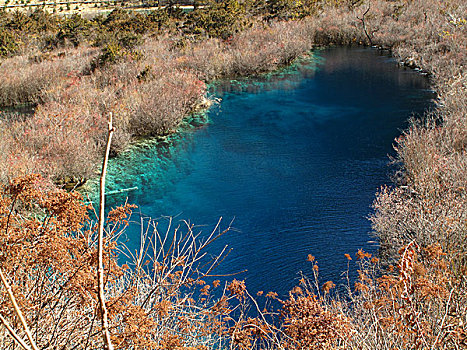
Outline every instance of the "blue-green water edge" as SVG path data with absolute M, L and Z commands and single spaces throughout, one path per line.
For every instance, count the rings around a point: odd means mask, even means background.
M 338 282 L 348 265 L 343 253 L 353 254 L 360 248 L 374 253 L 378 246 L 370 234 L 371 228 L 367 217 L 377 189 L 389 180 L 388 154 L 392 154 L 392 142 L 407 125 L 406 120 L 412 113 L 421 114 L 428 107 L 433 96 L 426 78 L 413 71 L 401 68 L 391 59 L 375 50 L 356 48 L 334 48 L 318 51 L 288 69 L 261 78 L 219 82 L 211 87 L 212 94 L 221 101 L 205 115 L 194 116 L 185 122 L 177 133 L 163 140 L 140 144 L 109 163 L 107 192 L 136 186 L 138 190 L 107 197 L 108 207 L 127 201 L 137 204 L 142 215 L 158 219 L 163 227 L 167 216 L 173 216 L 175 222 L 186 220 L 201 226 L 197 229 L 208 234 L 222 215 L 225 227 L 233 220 L 233 230 L 214 243 L 211 249 L 214 254 L 227 244 L 234 250 L 216 272 L 225 274 L 248 270 L 235 278 L 245 279 L 250 290 L 273 290 L 283 295 L 297 282 L 299 270 L 311 275 L 311 265 L 305 260 L 309 253 L 317 257 L 322 279 Z M 133 224 L 128 231 L 128 246 L 139 246 L 139 227 Z

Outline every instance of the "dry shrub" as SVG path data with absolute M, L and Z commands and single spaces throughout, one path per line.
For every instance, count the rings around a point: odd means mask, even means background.
M 201 43 L 192 43 L 188 44 L 188 47 L 181 49 L 181 55 L 173 62 L 183 69 L 189 69 L 197 73 L 200 79 L 207 81 L 211 81 L 215 79 L 219 78 L 223 75 L 229 75 L 231 71 L 230 64 L 230 54 L 226 51 L 224 43 L 219 39 L 207 39 Z
M 341 8 L 329 8 L 318 18 L 309 34 L 313 38 L 313 42 L 317 45 L 340 45 L 363 44 L 367 44 L 367 39 L 363 33 L 361 23 L 357 20 L 358 12 L 349 12 Z
M 146 81 L 133 86 L 129 86 L 122 94 L 120 103 L 122 103 L 127 113 L 117 113 L 117 124 L 122 118 L 122 124 L 127 126 L 128 131 L 131 135 L 144 136 L 155 136 L 173 132 L 185 116 L 191 112 L 199 100 L 205 93 L 205 84 L 192 74 L 180 71 L 173 71 L 170 75 L 166 75 L 161 72 L 152 74 L 157 75 Z
M 15 135 L 16 145 L 32 158 L 33 167 L 32 172 L 40 170 L 42 174 L 56 181 L 65 178 L 79 179 L 91 176 L 94 172 L 94 165 L 99 159 L 100 148 L 93 134 L 101 134 L 102 127 L 104 120 L 100 116 L 96 116 L 94 125 L 83 119 L 81 124 L 76 124 L 76 120 L 80 120 L 81 115 L 76 116 L 72 111 L 61 114 L 42 114 L 40 110 L 35 116 L 24 125 L 23 133 Z
M 391 266 L 381 277 L 378 260 L 361 251 L 356 255 L 359 260 L 359 277 L 355 285 L 355 292 L 349 292 L 352 304 L 348 314 L 352 316 L 354 331 L 349 349 L 458 349 L 467 345 L 466 312 L 466 295 L 467 281 L 465 263 L 462 270 L 455 270 L 438 244 L 422 248 L 413 242 L 400 249 L 397 269 Z
M 83 228 L 83 221 L 87 215 L 87 208 L 79 202 L 79 194 L 71 194 L 54 190 L 37 176 L 30 176 L 13 181 L 9 186 L 1 189 L 1 247 L 2 269 L 9 279 L 18 302 L 36 336 L 37 343 L 42 345 L 63 346 L 67 343 L 66 337 L 59 338 L 77 326 L 92 322 L 92 301 L 94 275 L 92 265 L 96 257 L 94 249 L 90 249 L 92 231 Z M 1 295 L 1 311 L 3 316 L 13 319 L 12 308 L 2 288 Z M 12 341 L 6 341 L 1 345 L 6 349 L 13 347 Z M 25 215 L 25 209 L 33 210 L 37 216 Z M 81 339 L 85 343 L 84 334 Z M 113 265 L 107 265 L 108 269 Z
M 56 181 L 66 178 L 80 179 L 94 175 L 94 167 L 100 156 L 101 146 L 103 144 L 105 120 L 93 104 L 96 96 L 92 94 L 94 90 L 78 88 L 70 86 L 65 92 L 66 96 L 39 106 L 32 117 L 26 119 L 8 123 L 8 132 L 10 140 L 9 146 L 15 156 L 10 162 L 7 173 L 9 179 L 24 174 L 39 172 L 44 176 Z
M 81 56 L 77 55 L 46 62 L 47 73 L 36 89 L 25 91 L 21 102 L 41 100 L 41 104 L 37 107 L 33 116 L 21 120 L 4 122 L 8 129 L 3 142 L 14 156 L 1 178 L 11 178 L 32 172 L 39 173 L 56 181 L 71 179 L 80 179 L 92 177 L 104 142 L 105 119 L 109 112 L 113 112 L 117 130 L 112 148 L 114 154 L 126 147 L 133 137 L 159 135 L 173 132 L 182 119 L 192 111 L 205 93 L 205 85 L 193 74 L 181 71 L 173 65 L 156 66 L 153 58 L 135 60 L 132 56 L 125 56 L 113 65 L 96 70 L 91 74 L 76 61 L 74 67 L 72 63 L 74 59 L 79 60 Z M 29 72 L 40 73 L 36 65 L 44 65 L 29 62 L 26 66 Z M 19 81 L 19 86 L 24 86 L 32 77 Z M 65 67 L 81 68 L 79 71 L 66 71 Z M 89 66 L 91 59 L 89 55 L 87 63 Z
M 391 256 L 401 247 L 408 242 L 415 239 L 418 244 L 425 246 L 439 242 L 446 251 L 453 252 L 464 252 L 467 247 L 466 242 L 467 196 L 466 192 L 467 180 L 467 157 L 466 152 L 458 149 L 465 148 L 465 130 L 462 123 L 440 125 L 440 120 L 431 118 L 424 122 L 413 121 L 410 129 L 397 139 L 396 148 L 402 167 L 399 177 L 400 186 L 394 189 L 384 187 L 379 193 L 374 205 L 376 211 L 372 218 L 373 226 L 380 236 L 384 245 L 392 248 Z
M 350 336 L 352 330 L 350 321 L 348 317 L 334 307 L 329 307 L 328 303 L 322 298 L 308 291 L 304 295 L 300 290 L 298 296 L 291 293 L 288 300 L 284 302 L 282 311 L 284 318 L 283 325 L 286 338 L 283 345 L 285 349 L 345 349 L 344 345 Z
M 11 145 L 10 134 L 7 129 L 5 125 L 6 123 L 0 118 L 0 164 L 3 164 L 0 168 L 0 182 L 4 182 L 7 178 L 8 171 L 7 167 L 9 167 L 8 160 L 11 156 L 12 152 L 11 151 Z
M 257 23 L 251 28 L 244 31 L 224 42 L 218 39 L 209 39 L 200 43 L 190 43 L 180 52 L 184 54 L 175 60 L 181 67 L 191 69 L 202 79 L 209 81 L 222 77 L 231 77 L 253 75 L 271 71 L 289 63 L 299 56 L 305 54 L 313 47 L 313 43 L 308 34 L 312 21 L 303 21 L 293 22 L 275 22 L 271 24 Z
M 83 71 L 89 64 L 95 54 L 95 50 L 83 49 L 64 51 L 34 57 L 20 56 L 14 57 L 0 62 L 0 68 L 3 72 L 0 76 L 0 106 L 12 106 L 20 104 L 37 104 L 48 100 L 48 94 L 53 92 L 54 90 L 63 88 L 67 81 L 69 76 L 75 76 Z
M 16 179 L 0 190 L 0 255 L 2 267 L 39 348 L 89 349 L 103 347 L 99 324 L 96 263 L 96 224 L 89 219 L 90 208 L 84 205 L 80 195 L 59 190 L 39 176 L 32 175 Z M 176 346 L 196 348 L 222 346 L 223 341 L 221 316 L 229 313 L 228 301 L 230 297 L 222 296 L 218 302 L 214 302 L 202 278 L 209 274 L 222 257 L 203 258 L 207 246 L 225 232 L 216 227 L 208 237 L 201 241 L 191 225 L 186 226 L 186 234 L 177 228 L 161 233 L 156 230 L 156 223 L 149 221 L 141 228 L 141 248 L 134 253 L 117 244 L 117 240 L 127 227 L 133 206 L 127 205 L 110 210 L 108 216 L 104 246 L 105 275 L 111 336 L 116 349 L 146 348 L 157 349 L 172 349 Z M 14 327 L 18 324 L 5 290 L 0 289 L 0 312 Z M 15 344 L 3 327 L 0 332 L 3 349 L 15 349 Z M 118 265 L 117 253 L 126 258 L 127 264 Z
M 396 260 L 398 250 L 414 240 L 423 249 L 438 243 L 442 247 L 453 270 L 461 269 L 465 261 L 464 255 L 467 248 L 466 232 L 467 198 L 466 186 L 467 172 L 467 126 L 466 111 L 467 84 L 464 69 L 466 59 L 464 43 L 467 39 L 467 27 L 465 21 L 465 4 L 460 1 L 441 3 L 437 1 L 415 1 L 396 3 L 387 3 L 376 1 L 370 3 L 371 11 L 366 24 L 375 30 L 373 41 L 393 48 L 393 53 L 403 62 L 413 67 L 418 66 L 430 73 L 438 95 L 436 110 L 419 119 L 413 119 L 408 130 L 395 140 L 396 163 L 400 167 L 395 177 L 397 187 L 381 189 L 374 204 L 375 212 L 371 219 L 376 233 L 380 238 L 383 249 L 389 260 Z
M 304 24 L 299 22 L 288 23 L 284 22 L 279 22 L 267 27 L 262 26 L 251 29 L 242 33 L 234 38 L 231 43 L 229 50 L 232 56 L 232 73 L 236 75 L 241 75 L 258 74 L 265 71 L 272 70 L 289 63 L 294 59 L 303 54 L 312 48 L 312 42 L 302 34 Z

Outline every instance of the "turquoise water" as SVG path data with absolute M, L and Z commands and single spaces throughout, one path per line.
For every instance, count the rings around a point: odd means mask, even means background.
M 248 270 L 235 277 L 245 279 L 251 290 L 274 290 L 284 295 L 297 281 L 299 270 L 311 275 L 311 265 L 305 260 L 309 253 L 317 258 L 322 279 L 339 282 L 347 264 L 344 253 L 354 254 L 360 248 L 375 253 L 377 246 L 367 217 L 376 191 L 383 184 L 388 182 L 392 170 L 388 165 L 388 154 L 392 154 L 392 143 L 412 113 L 423 113 L 433 95 L 428 89 L 427 79 L 413 71 L 401 68 L 390 58 L 370 49 L 335 48 L 318 51 L 292 68 L 266 77 L 219 83 L 212 88 L 212 94 L 221 100 L 206 116 L 197 116 L 186 122 L 179 133 L 165 140 L 140 146 L 112 161 L 109 170 L 109 190 L 134 187 L 139 189 L 127 193 L 129 202 L 137 204 L 142 215 L 158 219 L 162 228 L 166 222 L 165 216 L 172 216 L 175 223 L 187 220 L 199 226 L 196 230 L 209 233 L 221 216 L 226 227 L 231 221 L 234 229 L 210 246 L 213 254 L 226 245 L 234 250 L 216 272 L 224 274 Z M 134 224 L 128 232 L 129 246 L 138 246 L 139 228 Z M 109 207 L 126 199 L 123 194 L 108 197 Z

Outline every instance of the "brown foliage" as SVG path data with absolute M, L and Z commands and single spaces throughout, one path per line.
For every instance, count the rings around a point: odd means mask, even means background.
M 343 314 L 327 308 L 325 302 L 316 295 L 310 293 L 296 296 L 290 293 L 289 299 L 284 302 L 282 311 L 284 319 L 284 331 L 287 336 L 284 346 L 287 349 L 333 349 L 344 348 L 340 345 L 350 336 L 351 327 L 350 320 Z
M 89 207 L 83 204 L 80 194 L 59 190 L 36 174 L 16 179 L 0 190 L 0 259 L 3 271 L 7 277 L 39 349 L 44 347 L 81 349 L 101 347 L 100 327 L 96 319 L 99 313 L 96 265 L 96 225 L 89 220 Z M 126 227 L 132 207 L 128 205 L 110 211 L 104 244 L 104 268 L 111 339 L 117 349 L 140 348 L 172 349 L 176 347 L 207 345 L 222 342 L 222 329 L 221 316 L 229 313 L 228 298 L 224 297 L 214 304 L 207 290 L 198 301 L 193 299 L 198 283 L 217 263 L 217 259 L 201 263 L 208 270 L 202 271 L 200 259 L 206 246 L 220 234 L 216 228 L 206 241 L 199 243 L 192 231 L 183 236 L 178 230 L 167 232 L 165 236 L 149 229 L 156 227 L 149 222 L 140 253 L 128 260 L 132 266 L 117 264 L 117 254 L 122 248 L 118 246 L 116 239 Z M 16 321 L 11 304 L 4 290 L 0 288 L 0 313 L 14 326 Z M 1 329 L 2 349 L 14 348 L 13 342 Z M 166 241 L 172 243 L 168 249 L 159 243 Z
M 461 273 L 456 272 L 439 245 L 433 245 L 422 249 L 413 241 L 399 251 L 399 259 L 396 272 L 391 266 L 385 274 L 380 275 L 378 262 L 370 256 L 360 255 L 359 266 L 359 277 L 355 285 L 355 292 L 348 292 L 353 303 L 349 309 L 355 331 L 351 343 L 353 348 L 373 349 L 371 348 L 386 349 L 400 348 L 407 349 L 450 349 L 465 346 L 465 320 L 466 316 L 465 303 L 466 278 L 465 271 Z

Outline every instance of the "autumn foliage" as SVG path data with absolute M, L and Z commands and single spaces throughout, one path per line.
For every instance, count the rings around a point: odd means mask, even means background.
M 57 189 L 35 174 L 17 179 L 1 189 L 0 210 L 1 267 L 11 286 L 19 306 L 26 318 L 38 348 L 65 348 L 81 349 L 101 347 L 97 277 L 96 223 L 89 219 L 91 207 L 83 204 L 81 195 Z M 200 278 L 209 271 L 209 261 L 202 261 L 207 270 L 202 272 L 197 263 L 205 247 L 210 242 L 193 242 L 195 236 L 191 233 L 164 239 L 173 243 L 167 252 L 163 247 L 146 247 L 145 252 L 152 251 L 151 255 L 140 252 L 125 264 L 119 264 L 117 253 L 122 253 L 116 241 L 117 237 L 128 224 L 128 218 L 133 206 L 128 205 L 109 211 L 104 253 L 107 306 L 110 316 L 110 331 L 114 345 L 120 349 L 136 348 L 169 349 L 179 346 L 194 344 L 198 346 L 219 343 L 219 339 L 213 336 L 220 328 L 219 315 L 226 312 L 226 308 L 212 302 L 202 293 L 202 300 L 194 294 L 193 288 L 197 290 L 207 286 Z M 19 325 L 5 289 L 2 287 L 0 296 L 1 314 L 12 326 Z M 2 349 L 13 349 L 15 344 L 3 327 L 0 336 Z M 164 238 L 152 231 L 151 237 L 145 237 L 145 244 L 160 244 Z

